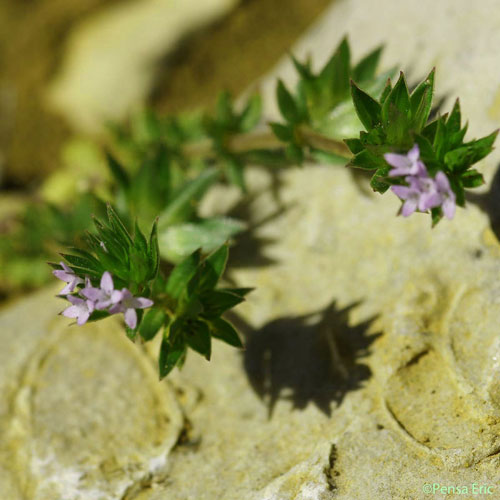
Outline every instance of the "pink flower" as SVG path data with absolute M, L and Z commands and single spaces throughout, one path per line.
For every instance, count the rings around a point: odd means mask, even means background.
M 152 300 L 142 297 L 134 297 L 128 289 L 124 288 L 121 290 L 122 296 L 120 301 L 109 309 L 110 314 L 123 313 L 124 315 L 125 322 L 129 328 L 134 329 L 137 325 L 137 316 L 136 309 L 142 309 L 150 307 L 154 304 Z
M 385 161 L 394 168 L 389 173 L 389 177 L 412 175 L 417 175 L 422 167 L 426 168 L 423 163 L 419 158 L 420 152 L 419 147 L 416 143 L 409 152 L 408 150 L 407 155 L 403 155 L 394 153 L 388 153 L 384 154 Z
M 92 287 L 89 278 L 86 279 L 86 286 L 79 293 L 86 298 L 95 302 L 95 308 L 98 310 L 103 310 L 119 302 L 122 298 L 122 292 L 114 289 L 114 285 L 112 277 L 110 273 L 107 271 L 102 274 L 100 284 L 100 288 Z
M 63 262 L 59 262 L 63 270 L 54 270 L 53 273 L 57 278 L 67 283 L 67 284 L 61 291 L 58 295 L 66 295 L 72 292 L 78 284 L 82 284 L 84 281 L 80 277 L 76 276 L 73 270 Z
M 67 298 L 73 305 L 64 310 L 61 314 L 66 317 L 71 318 L 77 318 L 77 324 L 81 326 L 88 320 L 95 307 L 93 301 L 89 300 L 85 300 L 75 296 L 69 295 L 68 294 Z

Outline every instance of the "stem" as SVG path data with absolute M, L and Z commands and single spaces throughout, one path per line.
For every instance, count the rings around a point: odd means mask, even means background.
M 286 143 L 277 138 L 269 129 L 243 134 L 236 134 L 228 137 L 226 141 L 225 146 L 229 152 L 236 153 L 243 153 L 254 150 L 275 150 L 284 149 Z M 343 157 L 349 160 L 352 156 L 345 143 L 324 136 L 304 125 L 299 125 L 296 130 L 297 137 L 304 145 Z M 217 155 L 213 148 L 213 141 L 207 138 L 195 143 L 186 144 L 183 149 L 183 154 L 190 158 L 197 157 L 213 158 Z

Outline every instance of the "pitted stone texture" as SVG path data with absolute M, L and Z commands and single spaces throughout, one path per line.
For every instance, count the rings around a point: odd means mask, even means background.
M 54 318 L 60 302 L 46 292 L 17 305 L 17 327 L 22 328 L 23 322 L 33 322 L 33 316 L 39 319 L 31 335 L 23 340 L 27 353 L 25 362 L 17 365 L 17 385 L 9 396 L 11 407 L 1 420 L 10 472 L 24 496 L 34 500 L 51 500 L 62 497 L 66 500 L 116 499 L 142 482 L 153 481 L 165 474 L 168 454 L 177 440 L 183 425 L 183 417 L 168 384 L 158 382 L 156 371 L 149 358 L 124 337 L 122 329 L 114 319 L 79 327 L 64 327 L 66 319 Z M 7 326 L 14 311 L 6 310 L 0 318 L 1 326 Z M 20 339 L 3 338 L 10 332 L 2 327 L 2 342 L 9 345 Z M 53 315 L 49 320 L 36 312 L 45 308 Z M 25 315 L 24 306 L 31 309 L 31 315 Z

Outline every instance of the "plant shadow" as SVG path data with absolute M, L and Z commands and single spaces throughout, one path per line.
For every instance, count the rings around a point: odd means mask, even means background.
M 489 191 L 480 194 L 469 192 L 466 193 L 466 201 L 474 204 L 484 212 L 488 217 L 490 221 L 490 226 L 496 237 L 500 242 L 500 165 L 499 165 L 491 182 Z
M 246 338 L 243 363 L 248 378 L 255 391 L 268 405 L 270 419 L 279 399 L 292 400 L 294 409 L 303 409 L 310 403 L 315 404 L 321 411 L 330 416 L 332 403 L 340 404 L 347 392 L 357 389 L 371 376 L 371 370 L 360 359 L 369 353 L 369 346 L 381 333 L 367 334 L 368 329 L 375 317 L 353 327 L 348 324 L 348 314 L 358 303 L 353 304 L 343 309 L 337 309 L 335 301 L 323 310 L 299 316 L 279 318 L 270 322 L 258 330 L 253 330 L 238 318 L 232 318 Z

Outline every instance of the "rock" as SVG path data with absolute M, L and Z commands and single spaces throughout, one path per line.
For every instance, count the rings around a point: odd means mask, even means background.
M 77 131 L 89 133 L 99 132 L 107 122 L 124 120 L 133 108 L 143 103 L 154 81 L 156 66 L 180 41 L 187 34 L 217 19 L 234 7 L 238 0 L 184 0 L 180 3 L 169 0 L 138 0 L 109 7 L 74 30 L 67 45 L 67 52 L 60 72 L 50 86 L 47 95 L 47 103 L 52 109 L 62 113 Z
M 0 402 L 0 426 L 8 444 L 0 459 L 0 484 L 15 499 L 28 492 L 43 500 L 51 489 L 66 487 L 66 500 L 80 499 L 82 486 L 88 499 L 98 490 L 104 498 L 227 500 L 242 498 L 254 500 L 367 500 L 443 498 L 454 493 L 470 499 L 482 494 L 498 497 L 500 442 L 500 404 L 498 320 L 500 313 L 500 248 L 488 215 L 474 204 L 431 230 L 429 216 L 395 217 L 400 204 L 395 196 L 368 194 L 360 179 L 342 167 L 310 166 L 281 173 L 276 176 L 256 168 L 250 172 L 249 181 L 254 197 L 245 208 L 254 222 L 264 220 L 250 240 L 233 251 L 229 277 L 239 285 L 257 287 L 233 320 L 246 338 L 243 353 L 216 342 L 211 363 L 191 352 L 182 371 L 175 371 L 165 383 L 154 382 L 151 360 L 159 346 L 151 344 L 146 352 L 130 344 L 114 322 L 65 329 L 63 318 L 50 319 L 58 309 L 56 301 L 45 291 L 7 308 L 0 316 L 2 349 L 0 383 L 9 399 Z M 386 41 L 385 65 L 404 60 L 415 78 L 423 76 L 434 63 L 438 66 L 437 93 L 460 95 L 464 113 L 470 120 L 470 138 L 487 133 L 495 126 L 490 110 L 500 83 L 494 62 L 499 14 L 492 0 L 486 0 L 480 10 L 464 0 L 405 2 L 355 0 L 334 3 L 330 11 L 296 48 L 326 58 L 346 30 L 358 56 L 382 41 Z M 290 62 L 284 63 L 262 83 L 269 104 L 277 73 L 292 81 Z M 223 190 L 213 193 L 203 210 L 215 212 L 225 202 Z M 497 152 L 478 166 L 490 180 L 499 157 Z M 169 456 L 157 472 L 151 471 L 151 459 Z M 279 182 L 278 197 L 270 189 Z M 126 480 L 130 494 L 123 495 Z

